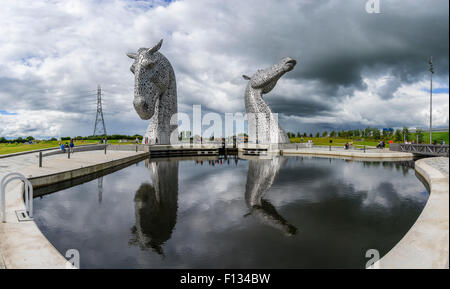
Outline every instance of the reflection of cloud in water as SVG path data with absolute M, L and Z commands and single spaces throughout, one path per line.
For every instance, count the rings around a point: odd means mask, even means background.
M 159 161 L 151 165 L 151 183 L 148 169 L 133 166 L 105 177 L 103 200 L 99 205 L 97 197 L 97 181 L 56 193 L 36 202 L 39 226 L 60 251 L 79 247 L 86 267 L 103 267 L 164 268 L 268 268 L 299 268 L 345 266 L 356 267 L 365 264 L 364 251 L 375 246 L 382 252 L 389 250 L 404 234 L 420 211 L 427 196 L 424 187 L 416 178 L 412 169 L 406 170 L 396 164 L 348 162 L 339 159 L 303 158 L 275 158 L 274 163 L 239 161 L 238 166 L 198 165 L 191 161 L 166 163 Z M 290 239 L 270 228 L 256 216 L 243 217 L 249 210 L 249 206 L 262 206 L 261 212 L 271 217 L 281 225 L 285 219 L 303 231 Z M 158 253 L 164 254 L 164 258 L 156 258 Z
M 386 209 L 398 206 L 402 200 L 407 199 L 423 202 L 427 200 L 429 194 L 423 194 L 424 186 L 419 182 L 412 183 L 408 177 L 392 177 L 400 172 L 405 176 L 415 177 L 414 170 L 400 165 L 396 162 L 370 162 L 346 161 L 341 159 L 307 158 L 289 158 L 287 165 L 282 168 L 278 179 L 283 185 L 283 189 L 276 199 L 271 200 L 274 205 L 278 206 L 301 200 L 307 202 L 320 202 L 326 199 L 351 195 L 362 198 L 361 206 L 382 206 Z M 274 183 L 273 190 L 278 190 L 277 182 Z M 380 170 L 381 165 L 384 169 Z

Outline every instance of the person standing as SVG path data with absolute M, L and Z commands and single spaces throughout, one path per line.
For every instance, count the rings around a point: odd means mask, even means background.
M 70 141 L 69 148 L 70 146 L 70 152 L 73 153 L 74 153 L 74 142 L 72 138 Z

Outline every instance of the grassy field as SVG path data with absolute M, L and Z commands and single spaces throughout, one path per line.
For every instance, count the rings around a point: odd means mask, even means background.
M 24 144 L 20 143 L 10 144 L 0 144 L 0 155 L 34 150 L 57 147 L 59 146 L 59 141 L 40 141 L 39 143 L 31 144 Z M 304 137 L 304 143 L 311 139 L 315 145 L 331 146 L 344 146 L 345 143 L 353 141 L 353 146 L 371 146 L 375 147 L 378 143 L 378 141 L 372 140 L 357 141 L 357 139 L 340 138 L 338 137 L 330 138 L 334 141 L 330 144 L 329 137 L 310 138 L 308 137 Z M 436 140 L 439 144 L 442 139 L 447 144 L 449 144 L 449 132 L 433 132 L 433 141 Z M 82 141 L 76 141 L 75 146 L 98 143 L 98 140 L 84 140 Z M 135 143 L 132 141 L 119 143 L 119 140 L 108 140 L 108 143 L 113 144 L 128 144 Z M 296 143 L 301 143 L 301 138 L 290 138 L 291 142 Z M 429 143 L 429 133 L 424 133 L 424 142 Z M 409 135 L 409 140 L 416 140 L 416 135 L 413 133 Z M 386 147 L 389 147 L 389 143 L 386 141 Z
M 433 141 L 437 141 L 438 145 L 442 139 L 443 140 L 444 140 L 446 144 L 449 144 L 449 132 L 434 132 L 433 131 L 432 136 Z M 424 133 L 424 143 L 429 143 L 429 133 L 427 132 L 428 133 Z M 411 140 L 416 140 L 416 134 L 414 133 L 412 133 L 409 138 Z
M 29 144 L 15 143 L 11 144 L 3 143 L 0 144 L 0 155 L 15 153 L 28 151 L 42 149 L 51 148 L 55 148 L 59 146 L 59 141 L 40 141 L 39 143 Z M 84 140 L 82 141 L 76 141 L 75 146 L 90 144 L 95 144 L 99 142 L 96 140 Z M 128 144 L 135 143 L 131 141 L 119 143 L 119 140 L 108 140 L 108 144 Z M 63 141 L 64 144 L 67 141 Z
M 331 144 L 330 142 L 330 138 L 326 137 L 318 137 L 320 138 L 312 137 L 313 138 L 308 137 L 304 138 L 304 142 L 306 142 L 311 139 L 312 140 L 314 145 L 333 146 L 343 146 L 348 142 L 353 142 L 353 145 L 368 146 L 374 146 L 376 147 L 379 142 L 380 141 L 372 141 L 368 140 L 362 141 L 357 141 L 356 139 L 338 138 L 340 137 L 331 138 L 333 142 Z M 301 138 L 290 138 L 291 142 L 295 143 L 299 143 L 301 142 Z M 388 143 L 386 145 L 388 148 Z
M 352 139 L 336 137 L 331 138 L 333 141 L 330 145 L 330 137 L 318 137 L 320 138 L 312 137 L 313 138 L 308 137 L 304 137 L 304 143 L 311 139 L 315 145 L 323 145 L 330 146 L 328 145 L 337 146 L 344 146 L 345 143 L 353 141 L 353 145 L 362 146 L 374 146 L 376 147 L 379 141 L 374 140 L 370 140 L 358 141 L 358 138 Z M 433 136 L 433 141 L 436 140 L 439 145 L 441 140 L 444 140 L 446 144 L 449 144 L 449 132 L 435 132 L 431 135 Z M 429 143 L 429 133 L 424 133 L 424 143 Z M 411 133 L 409 137 L 409 141 L 416 140 L 416 133 Z M 295 137 L 297 138 L 290 138 L 291 142 L 300 143 L 302 139 Z M 388 141 L 386 141 L 386 147 L 390 147 Z

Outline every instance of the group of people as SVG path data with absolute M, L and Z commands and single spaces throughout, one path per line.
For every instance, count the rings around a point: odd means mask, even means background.
M 351 149 L 349 148 L 353 147 L 353 141 L 352 141 L 345 143 L 345 145 L 344 146 L 346 150 Z
M 386 146 L 384 140 L 382 140 L 378 143 L 377 148 L 384 149 Z
M 71 153 L 75 152 L 74 151 L 74 145 L 75 147 L 73 139 L 71 139 L 69 144 L 67 141 L 64 145 L 61 141 L 59 143 L 61 151 L 64 153 L 67 151 L 65 150 L 70 150 Z

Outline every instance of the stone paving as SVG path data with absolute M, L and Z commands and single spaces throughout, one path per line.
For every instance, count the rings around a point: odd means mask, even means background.
M 20 171 L 20 170 L 33 164 L 38 164 L 38 159 L 36 156 L 39 154 L 35 152 L 33 153 L 18 155 L 10 157 L 0 158 L 0 180 L 2 180 L 4 176 L 10 173 Z M 0 269 L 3 269 L 2 258 L 0 251 Z
M 19 268 L 57 268 L 64 267 L 67 261 L 56 250 L 41 233 L 34 222 L 18 222 L 14 212 L 23 208 L 23 200 L 18 188 L 19 181 L 14 181 L 8 186 L 6 194 L 7 205 L 6 210 L 7 223 L 0 223 L 0 267 Z M 101 150 L 94 150 L 92 151 L 76 152 L 68 159 L 67 154 L 60 154 L 44 157 L 42 168 L 38 166 L 38 154 L 35 152 L 29 154 L 0 158 L 0 180 L 6 175 L 11 172 L 19 172 L 23 174 L 27 177 L 52 176 L 53 174 L 58 180 L 61 174 L 85 168 L 89 171 L 94 169 L 95 166 L 101 165 L 100 167 L 112 165 L 113 162 L 117 164 L 146 155 L 146 153 L 141 151 L 137 152 L 133 150 L 108 150 L 106 154 Z
M 449 158 L 447 157 L 438 157 L 436 158 L 428 158 L 424 160 L 427 164 L 435 168 L 448 177 L 449 175 Z

